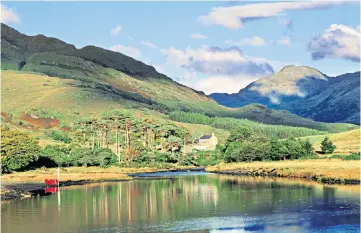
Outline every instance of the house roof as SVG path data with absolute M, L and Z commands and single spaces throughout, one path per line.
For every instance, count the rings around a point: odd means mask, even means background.
M 211 135 L 203 135 L 203 136 L 199 138 L 201 139 L 209 139 L 213 136 Z

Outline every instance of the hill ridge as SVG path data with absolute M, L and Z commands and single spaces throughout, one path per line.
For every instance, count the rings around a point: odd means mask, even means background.
M 259 103 L 273 109 L 284 109 L 304 117 L 308 117 L 318 121 L 331 122 L 346 122 L 360 124 L 359 115 L 359 106 L 360 72 L 352 72 L 333 77 L 328 76 L 314 68 L 306 66 L 292 66 L 284 66 L 279 72 L 273 75 L 265 77 L 251 83 L 237 93 L 232 94 L 220 93 L 215 93 L 208 95 L 219 103 L 225 106 L 232 107 L 240 107 L 245 106 L 251 103 Z M 341 111 L 343 115 L 336 116 L 334 115 Z M 343 94 L 343 96 L 337 95 L 337 93 Z

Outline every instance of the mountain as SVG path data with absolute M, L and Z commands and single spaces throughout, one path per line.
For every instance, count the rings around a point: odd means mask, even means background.
M 300 126 L 336 132 L 355 127 L 349 124 L 327 124 L 300 117 L 285 111 L 272 110 L 260 105 L 251 105 L 241 108 L 228 108 L 218 104 L 202 92 L 194 90 L 176 82 L 165 75 L 157 72 L 155 68 L 120 53 L 93 46 L 87 46 L 79 49 L 56 38 L 47 37 L 43 35 L 27 36 L 4 24 L 1 24 L 2 92 L 2 106 L 3 116 L 11 115 L 20 119 L 24 112 L 40 111 L 59 119 L 66 125 L 75 119 L 99 114 L 104 111 L 116 108 L 125 108 L 149 114 L 165 116 L 169 112 L 177 110 L 202 113 L 211 116 L 222 116 L 247 119 L 270 124 Z
M 360 124 L 360 72 L 350 73 L 334 77 L 330 77 L 313 68 L 302 66 L 286 66 L 277 73 L 273 75 L 257 80 L 235 94 L 214 93 L 209 96 L 222 105 L 230 107 L 241 107 L 253 103 L 262 104 L 273 109 L 283 109 L 304 117 L 311 118 L 317 121 L 328 122 L 347 122 L 356 124 Z

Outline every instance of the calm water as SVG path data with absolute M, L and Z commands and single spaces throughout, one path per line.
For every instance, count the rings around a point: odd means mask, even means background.
M 1 227 L 3 233 L 29 233 L 56 232 L 67 233 L 104 232 L 108 233 L 125 232 L 208 232 L 215 233 L 268 232 L 338 232 L 360 232 L 360 186 L 325 186 L 318 184 L 301 181 L 264 178 L 241 177 L 201 173 L 171 173 L 178 178 L 171 180 L 136 180 L 128 182 L 94 184 L 61 188 L 60 192 L 47 196 L 21 200 L 14 200 L 2 203 Z M 161 175 L 170 175 L 165 172 Z

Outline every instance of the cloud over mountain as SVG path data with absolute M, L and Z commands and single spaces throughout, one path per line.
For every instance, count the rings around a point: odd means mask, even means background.
M 280 2 L 248 4 L 244 5 L 225 7 L 215 7 L 206 15 L 201 16 L 197 19 L 201 22 L 206 25 L 210 25 L 214 24 L 219 25 L 232 29 L 236 29 L 243 28 L 245 23 L 250 21 L 273 17 L 278 16 L 282 14 L 287 11 L 328 8 L 342 3 L 344 2 L 328 1 L 312 1 L 308 2 Z
M 203 47 L 196 49 L 189 48 L 184 51 L 175 49 L 173 46 L 161 52 L 166 56 L 167 62 L 177 65 L 191 72 L 197 72 L 205 74 L 218 75 L 268 75 L 274 73 L 272 66 L 266 62 L 259 62 L 243 55 L 243 53 L 238 47 L 234 46 L 227 49 L 222 49 L 218 47 Z
M 0 6 L 1 14 L 1 23 L 10 24 L 15 24 L 20 22 L 20 20 L 18 16 L 12 9 L 7 7 L 7 6 L 1 4 Z
M 140 58 L 141 54 L 141 51 L 138 49 L 130 46 L 118 45 L 113 45 L 115 46 L 111 46 L 109 49 L 116 52 L 122 53 L 134 58 Z
M 122 26 L 118 25 L 116 27 L 110 30 L 111 35 L 118 35 L 122 29 Z
M 148 41 L 141 41 L 141 45 L 142 44 L 150 48 L 156 48 L 158 47 L 154 44 Z
M 355 62 L 360 62 L 360 31 L 351 27 L 346 26 L 341 24 L 333 24 L 322 33 L 312 38 L 307 47 L 309 52 L 310 51 L 313 59 L 318 60 L 326 58 L 341 58 Z
M 270 62 L 262 58 L 255 58 L 244 55 L 242 51 L 238 47 L 234 46 L 225 49 L 218 47 L 209 47 L 203 46 L 197 49 L 188 48 L 183 51 L 170 46 L 168 49 L 162 49 L 161 51 L 166 58 L 166 63 L 177 67 L 186 72 L 188 77 L 183 77 L 182 83 L 199 90 L 205 91 L 205 93 L 222 92 L 232 93 L 237 91 L 242 87 L 246 86 L 250 82 L 267 75 L 273 74 L 274 70 Z

